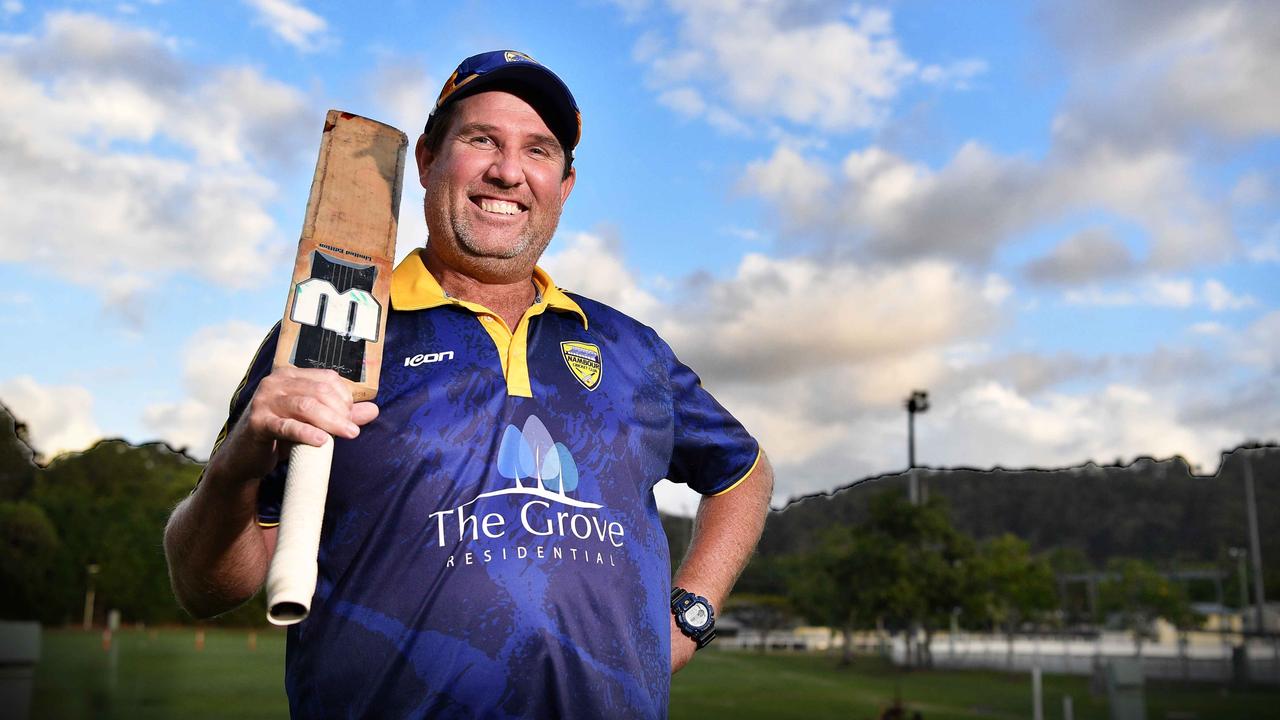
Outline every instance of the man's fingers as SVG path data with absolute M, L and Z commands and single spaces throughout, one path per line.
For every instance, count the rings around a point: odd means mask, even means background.
M 360 402 L 354 404 L 351 409 L 350 420 L 358 426 L 364 426 L 378 417 L 380 411 L 377 405 L 371 402 Z
M 351 406 L 335 408 L 330 404 L 312 395 L 290 396 L 281 404 L 283 416 L 304 423 L 336 437 L 353 438 L 358 435 L 358 428 L 351 418 Z M 322 441 L 308 444 L 322 444 Z
M 275 433 L 278 438 L 289 443 L 304 444 L 319 447 L 330 437 L 327 433 L 315 427 L 292 418 L 279 418 Z

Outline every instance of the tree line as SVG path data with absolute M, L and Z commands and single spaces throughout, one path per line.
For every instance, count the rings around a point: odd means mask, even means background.
M 909 662 L 926 666 L 932 663 L 931 646 L 937 632 L 954 626 L 1000 633 L 1006 637 L 1011 658 L 1015 635 L 1028 630 L 1055 631 L 1067 630 L 1068 616 L 1063 610 L 1052 553 L 1032 553 L 1030 543 L 1008 532 L 978 541 L 952 524 L 945 501 L 936 496 L 917 506 L 909 502 L 903 492 L 890 487 L 867 497 L 867 515 L 861 522 L 832 525 L 819 529 L 815 540 L 805 551 L 758 556 L 742 580 L 729 610 L 757 630 L 775 628 L 798 618 L 839 631 L 843 637 L 842 664 L 851 663 L 855 631 L 905 632 Z M 1091 625 L 1110 617 L 1142 642 L 1159 616 L 1186 632 L 1199 622 L 1185 587 L 1137 558 L 1112 558 L 1099 576 L 1099 603 Z
M 1066 623 L 1083 612 L 1082 590 L 1064 600 L 1052 582 L 1064 573 L 1107 569 L 1141 590 L 1106 590 L 1101 594 L 1171 594 L 1197 600 L 1214 599 L 1205 584 L 1162 589 L 1149 575 L 1176 564 L 1234 568 L 1225 555 L 1229 547 L 1247 547 L 1238 457 L 1230 456 L 1217 478 L 1194 477 L 1181 461 L 1056 471 L 928 471 L 930 501 L 918 507 L 907 504 L 901 478 L 884 478 L 823 497 L 810 498 L 770 514 L 758 553 L 739 582 L 739 612 L 756 611 L 758 624 L 783 611 L 849 632 L 878 624 L 892 629 L 918 627 L 926 641 L 958 611 L 967 627 L 1014 628 L 1029 622 L 1043 622 L 1046 607 L 1067 605 Z M 36 619 L 48 624 L 79 624 L 91 584 L 95 621 L 102 623 L 107 609 L 119 609 L 126 621 L 161 623 L 190 621 L 171 596 L 163 554 L 162 531 L 171 508 L 193 489 L 204 466 L 184 453 L 159 443 L 137 445 L 106 439 L 84 452 L 61 455 L 45 466 L 36 462 L 22 423 L 0 404 L 0 588 L 0 618 Z M 1268 449 L 1254 452 L 1268 594 L 1280 597 L 1280 528 L 1279 453 Z M 663 516 L 674 565 L 689 542 L 688 520 Z M 236 624 L 263 623 L 264 605 L 260 597 L 222 619 Z M 1229 604 L 1237 604 L 1234 578 L 1224 584 Z

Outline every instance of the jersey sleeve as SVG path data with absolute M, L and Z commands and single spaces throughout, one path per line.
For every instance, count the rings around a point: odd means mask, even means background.
M 671 390 L 674 420 L 674 438 L 671 461 L 667 477 L 671 481 L 685 484 L 703 495 L 715 495 L 731 490 L 749 475 L 759 460 L 760 448 L 757 442 L 738 421 L 703 387 L 696 373 L 677 359 L 669 347 L 662 343 L 669 362 L 668 376 Z
M 261 380 L 271 372 L 280 327 L 278 322 L 267 335 L 259 347 L 247 371 L 232 397 L 228 417 L 217 437 L 211 452 L 211 457 L 217 453 L 230 430 L 244 413 Z M 279 463 L 276 468 L 260 482 L 257 513 L 259 525 L 270 526 L 278 523 L 286 467 L 284 463 Z

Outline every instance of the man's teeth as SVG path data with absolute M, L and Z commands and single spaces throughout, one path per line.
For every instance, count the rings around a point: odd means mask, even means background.
M 518 204 L 513 202 L 503 200 L 491 199 L 481 199 L 479 203 L 481 208 L 487 212 L 509 215 L 513 215 L 520 212 L 520 208 Z

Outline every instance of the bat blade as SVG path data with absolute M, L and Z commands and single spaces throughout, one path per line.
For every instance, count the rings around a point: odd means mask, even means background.
M 387 125 L 338 110 L 329 110 L 327 117 L 273 366 L 332 369 L 348 382 L 355 401 L 371 400 L 377 393 L 394 260 L 398 210 L 407 143 L 405 134 Z M 309 612 L 316 584 L 318 547 L 333 448 L 331 439 L 320 448 L 299 444 L 291 451 L 275 551 L 267 578 L 268 620 L 280 626 L 302 621 Z

